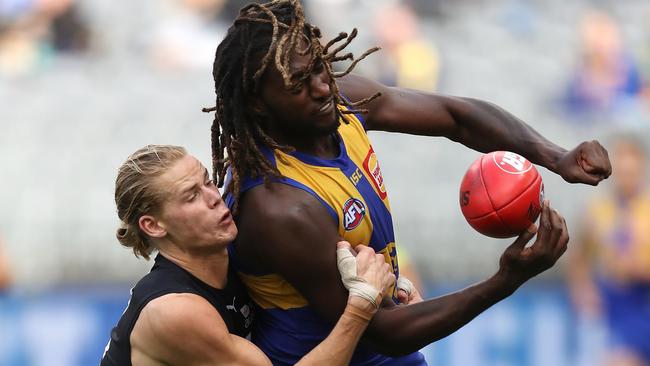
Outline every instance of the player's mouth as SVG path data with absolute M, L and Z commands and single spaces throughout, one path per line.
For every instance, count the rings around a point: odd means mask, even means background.
M 318 115 L 325 115 L 330 114 L 334 107 L 333 98 L 329 98 L 327 102 L 323 103 L 319 108 L 317 112 Z
M 219 224 L 230 224 L 231 221 L 232 223 L 232 217 L 231 212 L 230 210 L 226 210 L 226 211 L 219 220 Z

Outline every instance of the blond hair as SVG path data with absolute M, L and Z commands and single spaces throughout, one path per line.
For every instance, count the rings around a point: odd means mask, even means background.
M 187 151 L 183 147 L 168 145 L 147 145 L 130 155 L 119 169 L 115 186 L 115 200 L 117 208 L 117 214 L 121 221 L 120 225 L 116 232 L 116 237 L 122 245 L 132 249 L 136 257 L 141 256 L 148 260 L 154 249 L 150 242 L 148 236 L 139 228 L 139 220 L 142 215 L 155 213 L 166 196 L 156 185 L 156 179 L 166 172 L 176 162 L 187 155 Z

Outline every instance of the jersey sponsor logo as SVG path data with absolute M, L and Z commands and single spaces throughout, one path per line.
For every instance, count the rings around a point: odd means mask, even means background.
M 368 175 L 371 179 L 370 180 L 378 193 L 381 199 L 384 200 L 387 196 L 387 194 L 378 160 L 371 145 L 368 153 L 363 163 L 363 169 Z
M 237 309 L 236 300 L 236 296 L 233 296 L 232 303 L 233 304 L 227 305 L 226 304 L 226 309 L 241 314 L 245 320 L 244 326 L 247 330 L 251 325 L 253 320 L 253 317 L 250 309 L 248 305 L 249 304 L 244 304 L 238 311 Z
M 364 217 L 366 213 L 366 209 L 364 203 L 358 199 L 354 198 L 349 198 L 345 203 L 343 207 L 344 223 L 344 227 L 346 231 L 350 231 L 356 228 L 360 224 Z

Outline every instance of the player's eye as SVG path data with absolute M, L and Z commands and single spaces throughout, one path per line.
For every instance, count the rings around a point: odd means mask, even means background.
M 296 83 L 300 82 L 305 75 L 306 74 L 302 71 L 297 71 L 293 73 L 292 72 L 290 79 L 292 83 Z
M 313 68 L 313 72 L 316 73 L 321 73 L 324 69 L 324 65 L 322 60 L 318 60 L 315 64 Z
M 290 90 L 290 93 L 296 95 L 294 94 L 298 94 L 302 91 L 303 85 L 303 83 L 301 82 L 295 82 L 292 86 Z

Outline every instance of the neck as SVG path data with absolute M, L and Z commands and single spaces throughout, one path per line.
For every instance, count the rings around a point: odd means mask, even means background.
M 333 159 L 337 157 L 339 153 L 339 144 L 336 136 L 336 132 L 320 135 L 299 135 L 288 133 L 272 128 L 268 131 L 269 136 L 282 145 L 287 145 L 296 149 L 296 151 L 325 159 Z
M 194 252 L 190 250 L 182 250 L 174 246 L 164 247 L 159 247 L 159 252 L 168 259 L 189 272 L 194 276 L 211 286 L 222 290 L 227 285 L 227 274 L 229 262 L 226 246 L 209 252 L 204 251 L 200 252 Z

